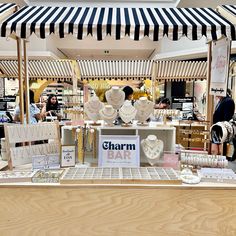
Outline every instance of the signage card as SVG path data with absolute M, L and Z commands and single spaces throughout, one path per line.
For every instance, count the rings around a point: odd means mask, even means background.
M 140 139 L 138 135 L 100 135 L 99 138 L 99 167 L 139 167 L 140 165 Z
M 172 109 L 177 109 L 181 111 L 182 111 L 182 119 L 191 119 L 193 116 L 193 105 L 194 101 L 193 97 L 172 97 Z
M 229 62 L 230 42 L 231 41 L 226 38 L 222 39 L 212 43 L 212 56 L 211 71 L 210 92 L 211 95 L 222 96 L 226 96 L 229 70 Z
M 56 154 L 39 155 L 32 156 L 32 166 L 33 170 L 38 169 L 56 169 L 60 168 L 60 157 L 59 153 L 54 153 Z
M 66 145 L 62 145 L 61 148 L 61 167 L 68 167 L 75 166 L 75 146 L 71 145 L 72 146 Z

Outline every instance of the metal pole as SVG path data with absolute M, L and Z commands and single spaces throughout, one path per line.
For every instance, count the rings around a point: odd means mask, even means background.
M 28 41 L 24 40 L 23 46 L 24 52 L 24 84 L 25 94 L 26 114 L 26 121 L 28 125 L 30 122 L 30 105 L 29 88 L 29 84 L 28 67 L 28 62 L 27 45 Z
M 208 43 L 208 47 L 207 64 L 207 88 L 206 105 L 206 110 L 207 114 L 206 116 L 206 120 L 209 121 L 208 128 L 207 126 L 208 130 L 209 130 L 212 124 L 213 120 L 214 106 L 214 102 L 213 95 L 210 95 L 210 91 L 211 73 L 212 55 L 212 41 Z M 211 145 L 209 145 L 208 152 L 211 153 Z
M 20 115 L 20 121 L 23 125 L 24 121 L 24 90 L 23 85 L 22 68 L 22 48 L 21 39 L 19 38 L 17 38 L 17 50 L 18 66 L 18 72 L 19 88 L 19 99 Z
M 151 82 L 152 86 L 152 98 L 154 99 L 152 99 L 155 104 L 156 98 L 156 94 L 155 90 L 156 92 L 156 86 L 155 88 L 156 83 L 157 69 L 157 63 L 155 62 L 153 63 L 152 72 L 152 84 Z

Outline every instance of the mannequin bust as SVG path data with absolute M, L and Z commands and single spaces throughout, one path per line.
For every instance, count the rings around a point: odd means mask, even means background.
M 157 164 L 160 159 L 163 152 L 164 146 L 164 144 L 162 140 L 156 139 L 158 138 L 154 135 L 148 135 L 147 138 L 142 140 L 141 142 L 141 146 L 144 153 L 150 165 L 152 166 L 156 164 Z
M 113 86 L 110 90 L 106 91 L 105 96 L 108 104 L 111 105 L 112 105 L 113 108 L 117 110 L 123 105 L 125 98 L 125 93 L 116 86 Z
M 112 126 L 117 116 L 117 111 L 110 105 L 105 105 L 104 108 L 102 108 L 99 112 L 101 119 L 102 119 L 110 126 Z
M 119 110 L 119 115 L 123 121 L 123 122 L 127 124 L 131 122 L 135 117 L 137 112 L 136 108 L 132 106 L 131 101 L 127 100 L 126 100 L 123 105 Z
M 140 122 L 137 124 L 145 124 L 146 121 L 150 116 L 153 113 L 154 109 L 154 104 L 151 100 L 150 102 L 146 97 L 140 97 L 138 101 L 134 104 L 134 106 L 137 110 L 136 119 Z
M 94 121 L 95 122 L 100 119 L 99 111 L 104 107 L 104 104 L 101 102 L 97 96 L 93 96 L 95 97 L 92 97 L 89 101 L 84 104 L 84 111 L 90 120 Z

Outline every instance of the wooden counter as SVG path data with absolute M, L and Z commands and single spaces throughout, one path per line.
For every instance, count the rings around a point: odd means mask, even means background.
M 29 184 L 0 184 L 0 235 L 4 236 L 11 235 L 31 236 L 36 235 L 44 236 L 55 235 L 60 236 L 81 235 L 88 236 L 92 235 L 113 236 L 124 236 L 137 235 L 144 236 L 148 235 L 179 236 L 197 236 L 201 235 L 208 236 L 236 236 L 236 230 L 235 218 L 236 214 L 236 185 L 216 184 L 182 185 L 178 186 L 166 185 L 76 185 L 38 184 Z

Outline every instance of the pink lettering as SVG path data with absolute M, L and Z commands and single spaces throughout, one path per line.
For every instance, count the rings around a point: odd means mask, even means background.
M 129 159 L 130 161 L 131 157 L 131 152 L 127 150 L 125 151 L 124 152 L 124 159 Z
M 114 151 L 108 151 L 108 159 L 114 159 Z

